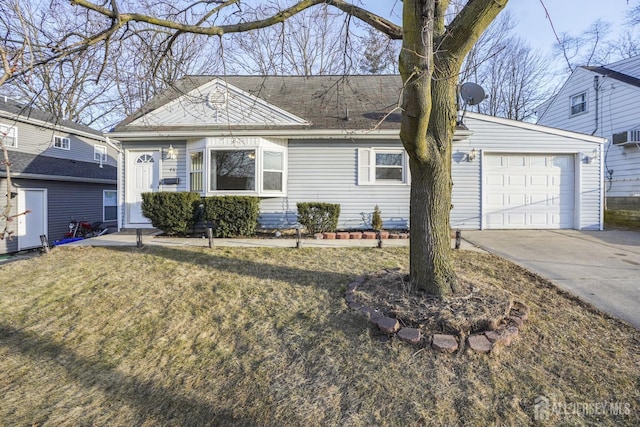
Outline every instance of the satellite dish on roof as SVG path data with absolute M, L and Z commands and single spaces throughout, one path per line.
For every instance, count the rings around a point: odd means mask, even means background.
M 470 82 L 466 82 L 461 85 L 460 90 L 460 95 L 466 105 L 476 105 L 483 101 L 486 97 L 484 89 L 479 85 L 475 83 Z

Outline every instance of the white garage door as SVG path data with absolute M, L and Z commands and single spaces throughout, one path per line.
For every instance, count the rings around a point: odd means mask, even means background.
M 573 155 L 532 154 L 489 154 L 484 157 L 483 204 L 484 227 L 496 229 L 547 229 L 572 228 L 574 224 L 574 203 L 575 169 Z

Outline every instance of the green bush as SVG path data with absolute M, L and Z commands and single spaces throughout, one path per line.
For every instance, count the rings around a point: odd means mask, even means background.
M 241 196 L 214 196 L 203 198 L 204 212 L 203 222 L 212 224 L 214 237 L 226 237 L 249 236 L 254 235 L 258 224 L 258 218 L 260 202 L 257 197 Z
M 372 230 L 379 231 L 382 229 L 383 225 L 383 221 L 381 216 L 381 212 L 378 205 L 376 205 L 374 209 L 371 221 Z
M 187 235 L 193 227 L 195 222 L 195 210 L 199 204 L 201 198 L 197 193 L 185 192 L 149 192 L 142 194 L 142 209 L 143 215 L 151 220 L 152 225 L 170 235 Z
M 297 218 L 299 223 L 306 227 L 308 233 L 331 232 L 336 230 L 340 213 L 340 205 L 336 204 L 313 202 L 302 202 L 297 204 L 298 214 Z

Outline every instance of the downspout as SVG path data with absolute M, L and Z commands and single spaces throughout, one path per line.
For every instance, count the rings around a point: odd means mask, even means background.
M 593 77 L 595 78 L 593 83 L 595 92 L 595 128 L 591 134 L 591 135 L 595 135 L 598 130 L 599 126 L 599 76 L 597 75 Z

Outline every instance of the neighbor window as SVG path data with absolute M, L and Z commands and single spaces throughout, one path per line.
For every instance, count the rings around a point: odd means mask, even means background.
M 67 150 L 71 149 L 70 148 L 70 142 L 69 138 L 58 136 L 54 136 L 54 147 L 57 148 Z
M 204 183 L 203 179 L 204 165 L 204 156 L 202 151 L 190 153 L 190 170 L 189 174 L 190 182 L 190 191 L 196 192 L 200 192 L 204 191 Z
M 17 147 L 17 127 L 13 126 L 4 125 L 0 124 L 0 137 L 5 147 Z
M 256 150 L 210 150 L 210 191 L 236 191 L 240 190 L 249 191 L 256 191 L 256 186 L 255 178 L 256 176 Z
M 360 148 L 358 151 L 358 185 L 385 184 L 408 184 L 408 179 L 407 162 L 404 150 L 396 149 Z
M 587 94 L 588 93 L 584 92 L 577 95 L 571 96 L 571 115 L 575 115 L 586 111 L 587 103 Z
M 94 160 L 98 162 L 103 162 L 103 163 L 107 161 L 107 148 L 104 146 L 99 145 L 95 145 L 94 148 Z
M 103 190 L 103 222 L 113 221 L 117 220 L 117 190 Z

